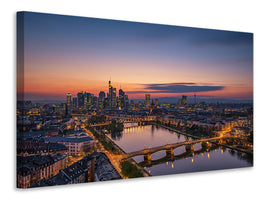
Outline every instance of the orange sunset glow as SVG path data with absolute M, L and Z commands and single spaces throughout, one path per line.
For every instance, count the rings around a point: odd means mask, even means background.
M 123 89 L 131 99 L 143 99 L 145 93 L 150 93 L 154 97 L 179 97 L 184 94 L 191 96 L 196 94 L 200 97 L 214 98 L 246 99 L 251 101 L 253 94 L 253 71 L 252 62 L 253 48 L 252 35 L 247 33 L 199 29 L 181 27 L 114 21 L 110 20 L 110 25 L 106 27 L 104 20 L 79 18 L 80 23 L 75 24 L 72 18 L 57 16 L 52 19 L 39 15 L 34 18 L 25 19 L 24 66 L 24 86 L 18 86 L 18 94 L 23 93 L 26 99 L 38 100 L 45 99 L 49 100 L 65 98 L 66 93 L 76 94 L 80 91 L 86 91 L 98 96 L 100 91 L 108 92 L 107 83 L 111 79 L 114 87 Z M 73 26 L 76 31 L 68 32 Z M 60 29 L 55 28 L 60 24 Z

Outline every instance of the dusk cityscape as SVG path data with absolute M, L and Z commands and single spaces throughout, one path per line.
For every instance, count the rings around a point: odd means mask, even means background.
M 29 188 L 135 178 L 215 170 L 248 167 L 253 167 L 253 34 L 247 33 L 162 25 L 69 16 L 24 12 L 19 12 L 17 16 L 18 23 L 17 50 L 17 188 Z

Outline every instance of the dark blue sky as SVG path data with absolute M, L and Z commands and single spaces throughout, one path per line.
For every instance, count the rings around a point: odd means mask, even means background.
M 58 93 L 75 92 L 79 90 L 93 90 L 93 88 L 103 89 L 103 84 L 98 85 L 100 81 L 105 82 L 112 76 L 114 84 L 123 84 L 132 95 L 134 90 L 139 91 L 153 88 L 136 88 L 132 85 L 183 83 L 191 82 L 195 83 L 194 87 L 204 92 L 212 92 L 211 87 L 216 91 L 221 90 L 226 95 L 214 93 L 214 95 L 242 98 L 252 98 L 253 84 L 253 34 L 247 33 L 163 25 L 110 20 L 80 17 L 24 12 L 25 83 L 25 93 L 40 95 L 54 95 Z M 185 91 L 190 86 L 172 85 L 170 94 L 176 91 L 177 95 L 192 90 Z M 76 81 L 76 84 L 68 84 L 66 90 L 60 82 L 65 80 Z M 46 84 L 48 79 L 50 85 Z

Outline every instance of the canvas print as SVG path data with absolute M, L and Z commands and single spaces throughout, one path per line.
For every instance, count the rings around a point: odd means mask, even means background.
M 17 102 L 16 119 L 17 125 L 16 140 L 17 188 L 33 188 L 71 184 L 136 178 L 224 169 L 253 167 L 253 34 L 251 33 L 133 22 L 49 14 L 29 12 L 17 12 Z

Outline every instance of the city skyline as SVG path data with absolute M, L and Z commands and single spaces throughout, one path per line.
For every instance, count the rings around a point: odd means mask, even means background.
M 171 26 L 100 19 L 53 15 L 25 12 L 24 17 L 24 87 L 18 86 L 18 97 L 23 92 L 25 100 L 64 100 L 67 93 L 76 94 L 80 91 L 88 91 L 96 96 L 101 91 L 108 92 L 106 85 L 111 77 L 114 87 L 118 89 L 122 86 L 131 99 L 143 99 L 146 93 L 150 93 L 154 98 L 190 96 L 195 93 L 201 98 L 215 98 L 241 100 L 253 100 L 253 35 L 249 33 Z M 19 55 L 23 52 L 18 51 Z
M 26 12 L 17 12 L 17 91 L 16 124 L 16 188 L 30 188 L 125 179 L 235 168 L 253 167 L 254 146 L 253 89 L 253 34 L 246 33 L 161 25 L 67 16 Z

